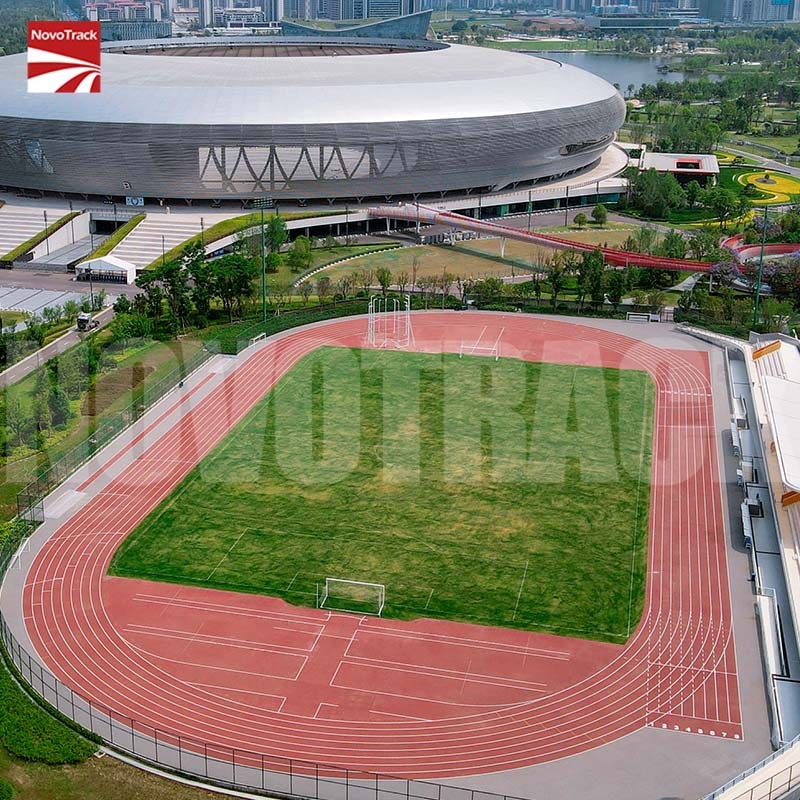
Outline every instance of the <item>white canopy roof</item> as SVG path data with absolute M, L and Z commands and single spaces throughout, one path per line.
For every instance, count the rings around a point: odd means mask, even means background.
M 91 268 L 93 274 L 97 275 L 108 274 L 125 274 L 127 283 L 133 283 L 136 277 L 136 265 L 113 255 L 105 255 L 79 263 L 75 268 L 76 273 L 84 273 Z
M 800 383 L 767 374 L 764 378 L 765 395 L 783 482 L 788 489 L 800 492 Z

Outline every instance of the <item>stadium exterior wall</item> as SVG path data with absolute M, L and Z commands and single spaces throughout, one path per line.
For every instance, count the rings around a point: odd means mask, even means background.
M 296 89 L 272 77 L 273 87 L 240 86 L 234 103 L 217 68 L 246 72 L 250 65 L 240 58 L 110 55 L 112 91 L 127 92 L 134 99 L 109 106 L 101 95 L 84 116 L 70 100 L 63 100 L 66 118 L 49 104 L 37 108 L 10 85 L 12 102 L 4 104 L 0 79 L 0 186 L 55 193 L 180 199 L 245 200 L 268 194 L 279 200 L 362 199 L 499 190 L 519 183 L 547 181 L 595 165 L 625 119 L 625 102 L 611 86 L 584 72 L 515 54 L 509 65 L 521 75 L 509 78 L 508 101 L 495 95 L 507 54 L 488 53 L 481 48 L 453 48 L 452 55 L 444 51 L 405 55 L 270 59 L 290 79 L 295 62 L 313 81 L 315 64 L 337 72 L 332 87 L 299 84 Z M 123 70 L 154 67 L 157 78 L 138 87 Z M 288 101 L 289 122 L 267 99 L 278 90 L 293 94 Z M 197 68 L 219 83 L 200 94 Z M 22 61 L 8 61 L 8 74 L 21 73 Z M 441 71 L 426 84 L 426 64 Z M 393 85 L 378 83 L 384 66 Z M 375 84 L 377 94 L 366 98 L 363 87 Z M 418 70 L 419 79 L 404 72 L 405 63 Z M 483 70 L 494 73 L 494 83 L 484 81 Z M 565 100 L 577 86 L 575 103 Z M 227 102 L 231 114 L 219 112 Z
M 413 122 L 381 125 L 256 126 L 148 125 L 22 120 L 0 116 L 0 185 L 52 192 L 191 198 L 244 198 L 269 193 L 278 198 L 377 197 L 489 187 L 497 190 L 511 183 L 559 176 L 594 163 L 610 143 L 619 118 L 615 103 L 603 102 L 591 107 L 536 113 L 527 118 L 511 117 Z M 565 142 L 596 142 L 571 155 L 560 154 Z

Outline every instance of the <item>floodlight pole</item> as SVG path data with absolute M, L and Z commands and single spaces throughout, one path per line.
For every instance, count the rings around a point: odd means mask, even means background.
M 528 207 L 527 209 L 528 213 L 527 228 L 527 232 L 530 233 L 531 231 L 532 202 L 532 189 L 529 189 L 528 196 Z
M 565 207 L 565 218 L 564 227 L 568 227 L 569 194 L 569 185 L 566 186 Z
M 272 199 L 266 196 L 254 200 L 254 205 L 260 209 L 261 250 L 262 272 L 262 320 L 265 325 L 267 321 L 267 288 L 266 265 L 266 251 L 265 228 L 264 209 L 273 205 Z
M 764 216 L 762 230 L 762 234 L 759 263 L 758 270 L 754 304 L 753 327 L 755 329 L 759 320 L 759 303 L 762 283 L 763 267 L 767 227 L 767 219 L 768 209 L 766 205 L 764 207 Z
M 262 322 L 266 325 L 267 317 L 267 298 L 266 275 L 266 256 L 265 239 L 264 216 L 264 207 L 261 203 L 260 210 L 261 255 L 262 267 Z

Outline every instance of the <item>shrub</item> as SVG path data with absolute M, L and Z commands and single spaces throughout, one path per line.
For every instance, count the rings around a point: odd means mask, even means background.
M 14 796 L 14 791 L 13 787 L 10 782 L 4 779 L 0 778 L 0 800 L 11 800 Z

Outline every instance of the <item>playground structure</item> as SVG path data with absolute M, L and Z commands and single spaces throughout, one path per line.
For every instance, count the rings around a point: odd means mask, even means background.
M 562 250 L 566 249 L 584 252 L 598 250 L 597 246 L 534 231 L 527 231 L 419 204 L 400 204 L 396 206 L 379 206 L 370 208 L 368 213 L 372 217 L 412 221 L 416 223 L 449 225 L 463 230 L 475 231 L 504 239 L 512 239 Z M 676 271 L 711 272 L 715 265 L 710 262 L 662 257 L 605 247 L 600 247 L 606 263 L 621 267 L 635 267 Z

